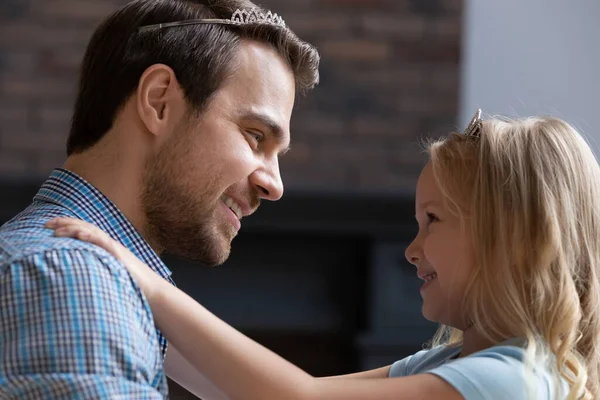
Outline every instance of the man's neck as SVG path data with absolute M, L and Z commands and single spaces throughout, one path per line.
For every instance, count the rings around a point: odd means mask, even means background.
M 139 232 L 144 236 L 144 227 L 146 222 L 142 212 L 141 201 L 142 171 L 141 162 L 136 163 L 135 157 L 121 157 L 118 152 L 111 154 L 109 149 L 97 149 L 93 149 L 82 153 L 71 155 L 62 167 L 75 173 L 94 186 L 114 203 Z

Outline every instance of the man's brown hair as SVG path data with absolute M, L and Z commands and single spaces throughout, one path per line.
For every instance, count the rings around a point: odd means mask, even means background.
M 140 77 L 147 68 L 154 64 L 162 63 L 172 68 L 183 90 L 191 110 L 201 112 L 211 97 L 220 87 L 232 71 L 237 48 L 242 39 L 250 39 L 271 45 L 286 62 L 294 73 L 297 91 L 302 92 L 312 89 L 319 81 L 318 67 L 321 58 L 313 46 L 301 40 L 288 28 L 266 24 L 233 25 L 219 24 L 197 24 L 162 28 L 138 32 L 140 26 L 196 19 L 230 19 L 236 9 L 259 8 L 248 0 L 135 0 L 116 11 L 100 24 L 90 40 L 82 64 L 78 90 L 67 147 L 67 154 L 82 152 L 96 144 L 111 127 L 117 114 L 137 88 Z

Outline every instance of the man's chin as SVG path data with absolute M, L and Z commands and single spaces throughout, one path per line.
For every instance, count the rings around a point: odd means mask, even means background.
M 224 264 L 229 257 L 231 250 L 231 239 L 228 239 L 221 235 L 218 236 L 193 238 L 188 236 L 188 239 L 184 242 L 180 241 L 171 246 L 166 246 L 166 252 L 171 254 L 181 259 L 211 267 L 218 266 Z
M 175 236 L 170 238 L 170 245 L 165 247 L 167 252 L 185 260 L 211 267 L 221 265 L 226 262 L 230 255 L 232 241 L 238 232 L 231 226 L 222 225 L 211 229 L 206 229 L 206 225 L 202 226 L 188 227 L 183 231 L 180 231 L 177 238 L 187 238 L 184 240 L 175 240 Z
M 201 262 L 208 267 L 216 267 L 221 265 L 225 263 L 229 257 L 231 252 L 231 239 L 219 238 L 218 243 L 214 243 L 211 247 L 209 254 L 205 254 L 205 260 Z

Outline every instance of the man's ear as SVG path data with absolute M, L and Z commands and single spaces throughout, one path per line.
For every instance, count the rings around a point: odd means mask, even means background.
M 146 127 L 149 132 L 155 135 L 159 135 L 166 130 L 172 119 L 177 117 L 174 113 L 176 110 L 175 103 L 181 101 L 182 92 L 180 88 L 174 72 L 171 68 L 163 64 L 155 64 L 148 68 L 142 75 L 139 81 L 137 92 L 137 111 L 142 122 Z

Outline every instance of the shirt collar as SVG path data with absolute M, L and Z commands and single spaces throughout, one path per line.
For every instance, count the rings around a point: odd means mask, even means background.
M 76 174 L 63 168 L 56 168 L 41 187 L 33 200 L 38 201 L 50 202 L 66 208 L 81 219 L 94 224 L 106 232 L 114 239 L 118 241 L 126 247 L 135 255 L 153 269 L 158 274 L 172 283 L 171 272 L 131 223 L 112 201 L 92 185 Z

